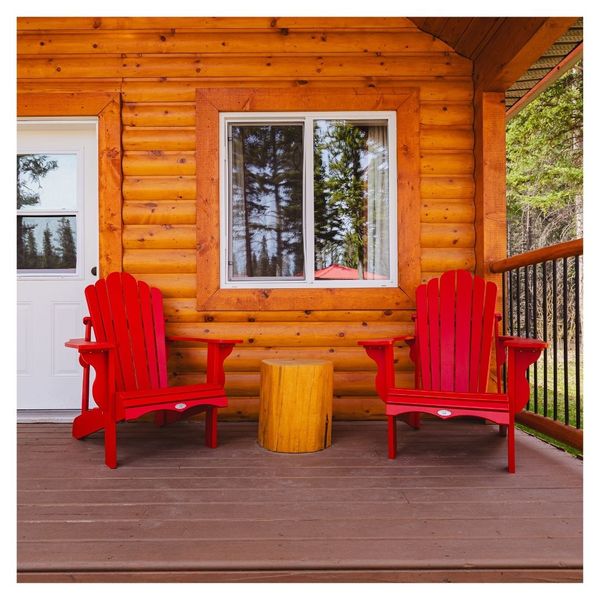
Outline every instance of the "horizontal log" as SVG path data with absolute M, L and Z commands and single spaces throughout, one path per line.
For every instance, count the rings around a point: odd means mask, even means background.
M 431 152 L 421 154 L 421 174 L 425 176 L 430 175 L 443 176 L 472 175 L 474 167 L 474 160 L 473 153 L 469 152 L 457 153 Z
M 352 78 L 329 78 L 321 76 L 317 78 L 300 80 L 293 78 L 252 78 L 251 82 L 238 78 L 229 79 L 224 78 L 209 80 L 199 78 L 183 80 L 160 79 L 132 80 L 123 81 L 122 88 L 123 97 L 126 102 L 178 102 L 195 101 L 198 87 L 275 87 L 370 87 L 419 88 L 421 101 L 472 102 L 472 84 L 470 78 L 456 78 L 446 81 L 434 79 L 412 79 L 408 77 L 387 77 L 383 78 L 363 75 Z M 75 91 L 77 82 L 40 81 L 36 86 L 71 86 Z M 22 86 L 31 86 L 29 81 Z
M 413 324 L 404 322 L 394 324 L 393 331 L 388 323 L 377 322 L 365 323 L 320 323 L 318 327 L 311 323 L 247 323 L 242 326 L 238 323 L 205 323 L 167 323 L 167 330 L 169 335 L 197 337 L 213 337 L 219 339 L 242 339 L 245 345 L 260 347 L 289 347 L 291 352 L 294 347 L 321 347 L 325 346 L 344 347 L 355 347 L 359 340 L 387 337 L 393 332 L 397 335 L 410 335 L 413 331 Z
M 385 418 L 385 404 L 376 396 L 350 396 L 334 395 L 333 402 L 333 417 L 334 423 L 332 433 L 334 444 L 336 434 L 335 421 L 348 420 L 380 420 Z M 258 421 L 259 398 L 255 396 L 238 397 L 229 395 L 228 400 L 228 408 L 219 409 L 219 420 L 227 421 L 240 420 Z M 385 443 L 382 439 L 382 448 Z
M 125 151 L 134 150 L 168 151 L 195 150 L 196 144 L 196 128 L 138 128 L 124 127 L 122 134 L 122 144 Z
M 465 269 L 471 271 L 475 268 L 475 262 L 474 249 L 460 248 L 423 248 L 421 256 L 421 270 L 424 272 L 443 272 L 456 269 Z
M 140 176 L 144 175 L 167 176 L 176 176 L 180 175 L 189 176 L 195 175 L 196 171 L 196 158 L 194 152 L 176 151 L 168 151 L 157 150 L 153 151 L 129 151 L 124 153 L 123 158 L 123 174 L 126 176 Z
M 164 309 L 167 320 L 174 322 L 228 322 L 242 324 L 249 322 L 306 322 L 317 323 L 322 321 L 327 322 L 365 322 L 378 321 L 390 323 L 390 330 L 393 331 L 394 323 L 401 321 L 411 323 L 413 311 L 393 310 L 333 310 L 321 311 L 317 310 L 295 311 L 289 310 L 267 311 L 217 311 L 213 312 L 197 311 L 196 298 L 178 298 L 164 300 Z
M 196 203 L 189 201 L 171 201 L 160 200 L 158 201 L 126 201 L 123 205 L 123 221 L 125 225 L 144 224 L 168 224 L 172 225 L 181 224 L 194 224 L 196 221 Z
M 459 199 L 462 198 L 471 198 L 474 196 L 475 186 L 474 181 L 472 176 L 464 177 L 436 177 L 426 176 L 421 178 L 421 182 L 420 186 L 422 199 L 441 198 Z
M 147 250 L 125 249 L 123 256 L 123 269 L 128 272 L 135 272 L 139 274 L 150 273 L 196 273 L 196 250 L 174 250 L 170 249 L 152 250 Z
M 143 177 L 137 176 L 129 176 L 124 178 L 123 183 L 123 197 L 125 201 L 160 200 L 195 200 L 196 196 L 196 178 L 192 176 L 176 176 L 172 177 L 158 176 L 147 176 Z
M 133 53 L 150 54 L 175 53 L 212 54 L 274 54 L 310 53 L 322 55 L 355 53 L 368 54 L 382 53 L 387 54 L 437 52 L 452 52 L 451 48 L 439 39 L 419 31 L 383 32 L 364 31 L 359 35 L 352 31 L 289 31 L 284 35 L 276 29 L 260 32 L 242 32 L 238 31 L 220 32 L 206 31 L 201 33 L 168 29 L 161 29 L 154 31 L 105 31 L 97 30 L 65 33 L 56 31 L 19 33 L 17 37 L 17 55 L 33 55 L 51 56 L 59 54 L 129 54 Z
M 146 104 L 126 103 L 122 107 L 122 121 L 123 125 L 134 127 L 138 127 L 157 126 L 161 127 L 176 126 L 195 126 L 196 122 L 196 112 L 195 103 L 186 103 L 150 105 Z
M 276 348 L 263 348 L 238 345 L 226 361 L 227 372 L 259 372 L 261 360 L 274 359 L 288 359 L 292 358 L 300 360 L 310 359 L 327 360 L 332 362 L 336 371 L 376 371 L 376 364 L 367 355 L 363 348 L 358 347 L 304 347 L 294 348 L 292 352 L 288 347 Z M 169 354 L 169 372 L 182 371 L 189 372 L 206 370 L 206 352 L 204 348 L 186 347 L 177 347 L 172 343 Z M 395 368 L 399 370 L 411 370 L 413 366 L 409 358 L 407 348 L 396 348 L 395 353 Z
M 128 77 L 240 77 L 250 73 L 258 77 L 278 76 L 308 78 L 322 75 L 342 77 L 370 75 L 379 77 L 399 75 L 414 77 L 428 76 L 447 77 L 465 77 L 471 74 L 471 61 L 456 54 L 426 53 L 418 55 L 374 57 L 368 56 L 337 57 L 325 56 L 269 56 L 259 57 L 251 56 L 235 57 L 198 55 L 140 56 L 136 54 L 117 56 L 85 56 L 84 60 L 79 57 L 64 55 L 40 58 L 21 57 L 17 64 L 17 78 L 71 78 Z
M 340 396 L 363 396 L 376 393 L 374 381 L 376 375 L 372 372 L 334 372 L 333 394 Z M 225 389 L 227 395 L 234 397 L 256 396 L 259 392 L 260 386 L 260 373 L 226 372 Z M 204 382 L 206 376 L 202 373 L 182 372 L 169 375 L 169 384 L 174 385 L 191 385 Z M 414 374 L 407 372 L 397 372 L 396 377 L 396 384 L 401 387 L 412 387 L 414 382 Z
M 196 249 L 196 229 L 195 225 L 184 225 L 180 224 L 174 225 L 167 224 L 155 225 L 128 225 L 123 228 L 123 247 L 126 249 L 134 248 L 143 249 Z
M 475 243 L 475 234 L 474 225 L 470 224 L 453 223 L 449 224 L 444 223 L 440 224 L 436 223 L 425 223 L 421 225 L 421 246 L 425 248 L 473 248 Z
M 513 256 L 509 258 L 490 263 L 490 271 L 493 273 L 500 273 L 523 266 L 536 264 L 541 262 L 574 256 L 578 256 L 583 254 L 583 238 L 547 247 Z
M 423 201 L 421 209 L 421 222 L 426 223 L 474 223 L 475 215 L 475 210 L 473 202 L 465 202 L 465 200 L 435 199 L 428 199 Z
M 109 78 L 91 79 L 82 80 L 78 79 L 64 80 L 41 80 L 37 79 L 33 80 L 21 80 L 17 81 L 17 89 L 18 93 L 34 93 L 38 94 L 45 93 L 118 93 L 122 92 L 122 78 L 110 77 Z
M 420 142 L 422 151 L 457 151 L 472 150 L 474 143 L 474 136 L 472 128 L 442 127 L 422 126 L 420 132 Z
M 146 282 L 151 286 L 160 289 L 165 299 L 170 298 L 193 298 L 196 294 L 196 286 L 197 278 L 196 274 L 180 273 L 182 274 L 174 274 L 150 273 L 140 274 L 132 272 L 133 276 Z
M 145 30 L 149 29 L 162 30 L 166 29 L 189 30 L 254 30 L 309 29 L 339 29 L 346 30 L 350 28 L 362 30 L 366 29 L 385 30 L 418 30 L 410 19 L 402 17 L 258 17 L 17 17 L 17 27 L 18 31 L 53 30 L 112 30 Z
M 422 102 L 420 112 L 420 121 L 422 125 L 435 126 L 470 126 L 473 122 L 473 108 L 472 104 L 428 103 Z

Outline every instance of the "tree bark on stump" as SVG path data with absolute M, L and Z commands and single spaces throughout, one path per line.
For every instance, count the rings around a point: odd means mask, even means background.
M 263 360 L 261 364 L 261 382 L 258 443 L 264 448 L 276 452 L 297 453 L 318 451 L 331 446 L 332 397 L 333 389 L 333 366 L 331 362 L 320 360 Z

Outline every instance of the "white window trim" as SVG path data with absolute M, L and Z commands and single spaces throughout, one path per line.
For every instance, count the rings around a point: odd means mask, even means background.
M 396 113 L 392 111 L 319 111 L 291 112 L 223 112 L 219 114 L 220 164 L 219 180 L 220 210 L 220 285 L 222 289 L 253 289 L 336 288 L 395 288 L 398 284 L 398 268 L 397 189 L 397 162 Z M 388 125 L 389 177 L 389 204 L 390 278 L 386 280 L 314 280 L 314 241 L 313 152 L 306 152 L 303 188 L 303 200 L 305 269 L 305 278 L 301 280 L 296 279 L 280 280 L 268 278 L 256 278 L 246 281 L 228 281 L 229 225 L 230 212 L 229 201 L 229 182 L 228 129 L 230 123 L 267 123 L 301 121 L 304 125 L 304 148 L 311 147 L 313 125 L 314 119 L 387 120 Z

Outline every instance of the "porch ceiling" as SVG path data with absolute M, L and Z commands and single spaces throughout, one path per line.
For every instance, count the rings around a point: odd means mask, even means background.
M 422 30 L 444 41 L 462 55 L 476 62 L 484 54 L 488 45 L 497 34 L 511 22 L 518 26 L 524 20 L 534 29 L 542 27 L 547 19 L 543 17 L 520 18 L 512 17 L 447 17 L 425 18 L 414 17 L 410 19 Z M 563 35 L 543 50 L 541 56 L 506 89 L 506 109 L 508 110 L 534 87 L 583 41 L 583 18 L 578 18 Z

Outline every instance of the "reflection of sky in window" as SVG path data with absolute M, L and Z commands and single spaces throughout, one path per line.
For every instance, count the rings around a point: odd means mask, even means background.
M 58 167 L 48 172 L 36 182 L 32 180 L 30 175 L 26 172 L 21 173 L 19 184 L 26 186 L 30 192 L 39 194 L 39 202 L 33 205 L 23 206 L 21 210 L 39 210 L 43 211 L 64 210 L 72 210 L 77 208 L 77 154 L 42 154 L 49 161 L 57 161 Z

